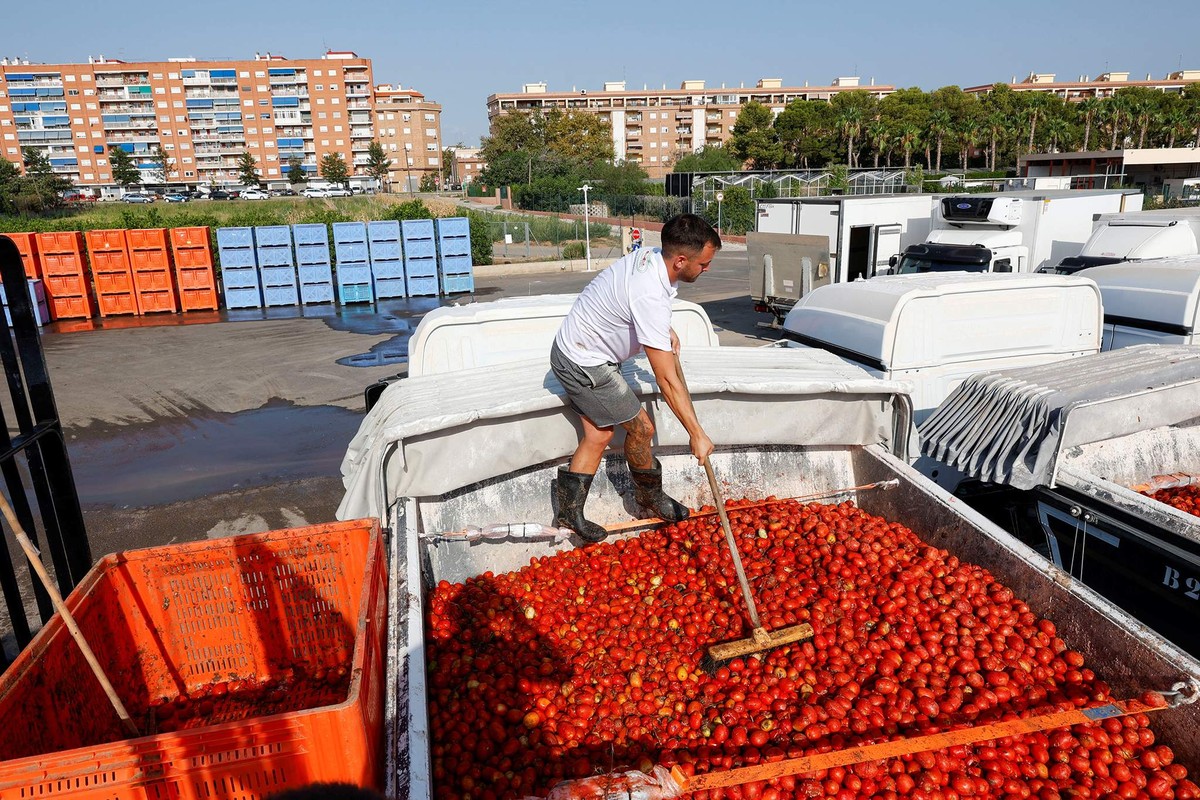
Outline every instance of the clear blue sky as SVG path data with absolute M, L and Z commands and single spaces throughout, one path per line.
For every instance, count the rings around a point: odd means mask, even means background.
M 859 75 L 867 82 L 932 89 L 949 84 L 968 86 L 1023 77 L 1032 71 L 1056 73 L 1061 81 L 1112 70 L 1131 72 L 1131 78 L 1160 77 L 1179 68 L 1199 69 L 1200 2 L 1134 3 L 1105 0 L 1008 0 L 1004 2 L 800 2 L 796 0 L 694 0 L 687 2 L 468 0 L 461 2 L 369 2 L 365 0 L 189 0 L 128 5 L 122 12 L 93 0 L 60 0 L 45 6 L 47 19 L 37 19 L 41 6 L 26 2 L 17 31 L 0 32 L 0 54 L 45 63 L 80 62 L 92 54 L 127 60 L 157 60 L 180 55 L 208 59 L 252 58 L 254 53 L 269 51 L 293 58 L 318 58 L 326 49 L 352 50 L 373 60 L 376 82 L 412 86 L 443 106 L 443 141 L 474 145 L 487 130 L 486 97 L 495 92 L 517 92 L 525 82 L 548 82 L 550 90 L 600 89 L 605 80 L 625 80 L 630 88 L 667 85 L 675 89 L 684 79 L 704 79 L 709 86 L 753 84 L 761 77 L 782 77 L 785 86 L 824 85 L 837 76 Z

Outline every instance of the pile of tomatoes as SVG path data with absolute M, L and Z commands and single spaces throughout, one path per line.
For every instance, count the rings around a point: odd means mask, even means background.
M 1200 485 L 1193 484 L 1181 487 L 1162 489 L 1150 495 L 1153 499 L 1171 506 L 1185 513 L 1200 516 Z
M 676 765 L 691 774 L 834 750 L 865 743 L 1099 703 L 1111 699 L 1108 687 L 1057 637 L 1054 623 L 1039 617 L 986 571 L 922 542 L 912 531 L 847 504 L 807 505 L 771 499 L 766 504 L 733 503 L 730 516 L 763 622 L 770 629 L 809 621 L 815 638 L 727 664 L 709 674 L 699 667 L 708 645 L 746 637 L 751 632 L 716 515 L 702 515 L 634 538 L 538 558 L 519 571 L 438 585 L 431 595 L 428 628 L 429 697 L 436 797 L 487 800 L 541 796 L 561 780 L 630 768 L 649 771 L 654 764 Z M 1096 723 L 697 794 L 700 800 L 774 800 L 809 797 L 950 800 L 957 798 L 1158 797 L 1199 798 L 1200 792 L 1140 714 Z

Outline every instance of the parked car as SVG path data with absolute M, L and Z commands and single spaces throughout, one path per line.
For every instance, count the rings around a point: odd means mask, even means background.
M 154 197 L 148 194 L 136 193 L 128 193 L 122 196 L 123 201 L 128 203 L 143 204 L 148 204 L 154 202 Z
M 212 190 L 207 195 L 209 200 L 226 200 L 233 199 L 233 195 L 226 191 L 222 190 Z
M 332 196 L 329 189 L 317 187 L 308 187 L 303 192 L 303 196 L 310 198 L 326 198 Z
M 63 200 L 68 203 L 91 202 L 95 202 L 97 198 L 93 195 L 79 192 L 68 192 L 63 195 Z
M 349 197 L 354 193 L 349 189 L 345 187 L 332 187 L 326 190 L 328 197 Z
M 298 196 L 298 192 L 290 188 L 273 190 L 269 193 L 276 197 L 293 197 Z
M 169 203 L 186 202 L 190 199 L 188 195 L 183 193 L 169 193 L 162 198 Z
M 271 197 L 269 193 L 263 190 L 255 188 L 251 188 L 242 191 L 240 194 L 240 199 L 253 200 L 265 200 Z

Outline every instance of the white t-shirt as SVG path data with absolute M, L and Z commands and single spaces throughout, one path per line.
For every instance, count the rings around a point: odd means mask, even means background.
M 662 350 L 671 350 L 671 303 L 677 292 L 676 285 L 668 281 L 666 267 L 659 249 L 641 248 L 615 262 L 589 283 L 578 297 L 556 335 L 558 347 L 567 358 L 581 366 L 596 366 L 609 362 L 620 363 L 641 351 L 644 346 Z

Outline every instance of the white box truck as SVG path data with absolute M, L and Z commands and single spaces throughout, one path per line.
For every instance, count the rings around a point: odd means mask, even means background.
M 884 194 L 793 198 L 761 199 L 757 201 L 756 231 L 760 233 L 791 234 L 828 237 L 830 281 L 834 283 L 872 277 L 886 270 L 890 257 L 912 244 L 924 241 L 930 229 L 935 194 Z M 751 273 L 761 269 L 763 265 L 751 263 Z M 777 263 L 773 266 L 777 273 L 783 265 Z
M 1200 208 L 1181 209 L 1177 208 L 1137 212 L 1125 214 L 1104 214 L 1097 219 L 1092 233 L 1077 256 L 1069 257 L 1054 266 L 1046 265 L 1040 271 L 1067 275 L 1090 267 L 1127 261 L 1141 261 L 1171 257 L 1200 254 Z
M 1075 273 L 1096 282 L 1103 299 L 1104 319 L 1103 350 L 1112 350 L 1139 344 L 1194 344 L 1199 341 L 1196 333 L 1200 323 L 1200 256 L 1185 256 L 1141 262 L 1129 262 L 1098 266 Z
M 1057 265 L 1070 256 L 1077 256 L 1090 235 L 1097 215 L 1141 209 L 1143 195 L 1138 190 L 1064 190 L 1060 191 L 1026 191 L 940 196 L 934 207 L 930 233 L 923 243 L 911 245 L 889 262 L 893 273 L 902 274 L 941 271 L 995 272 L 1032 272 L 1047 264 Z

